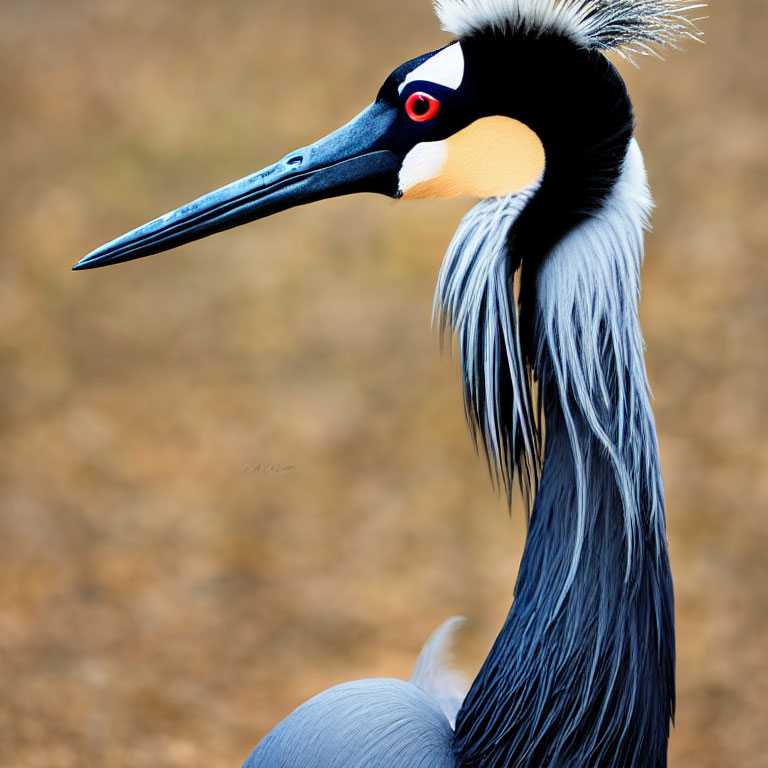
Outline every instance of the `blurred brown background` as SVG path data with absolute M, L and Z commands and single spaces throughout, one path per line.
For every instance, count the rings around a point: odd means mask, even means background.
M 467 202 L 399 204 L 374 196 L 343 199 L 302 208 L 164 256 L 94 273 L 72 274 L 69 265 L 100 243 L 199 194 L 259 168 L 336 127 L 368 103 L 389 71 L 401 61 L 445 43 L 426 0 L 350 3 L 339 0 L 134 0 L 3 0 L 0 30 L 0 590 L 0 766 L 237 766 L 267 729 L 309 696 L 337 682 L 367 676 L 407 676 L 422 643 L 437 624 L 454 613 L 469 616 L 458 659 L 471 674 L 482 660 L 508 609 L 525 530 L 520 509 L 509 519 L 466 435 L 454 360 L 441 360 L 429 313 L 437 267 Z M 642 309 L 668 494 L 671 545 L 677 585 L 679 708 L 671 749 L 672 766 L 768 766 L 768 394 L 768 253 L 768 4 L 763 0 L 712 2 L 704 46 L 624 69 L 636 103 L 641 141 L 659 208 L 649 242 Z M 263 464 L 290 465 L 290 471 L 264 474 Z

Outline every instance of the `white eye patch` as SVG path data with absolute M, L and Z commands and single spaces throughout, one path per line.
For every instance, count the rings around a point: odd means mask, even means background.
M 450 45 L 409 73 L 399 88 L 400 94 L 409 83 L 416 81 L 426 81 L 435 83 L 454 90 L 458 89 L 464 77 L 465 63 L 461 46 L 458 42 Z

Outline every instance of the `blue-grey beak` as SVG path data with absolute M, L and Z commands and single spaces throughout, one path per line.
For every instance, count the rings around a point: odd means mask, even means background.
M 85 270 L 119 263 L 166 251 L 213 234 L 301 205 L 328 198 L 359 192 L 373 192 L 397 196 L 397 177 L 403 158 L 387 146 L 387 135 L 395 120 L 394 109 L 377 101 L 347 125 L 317 143 L 288 155 L 276 164 L 213 192 L 132 231 L 95 250 L 75 265 L 74 270 Z

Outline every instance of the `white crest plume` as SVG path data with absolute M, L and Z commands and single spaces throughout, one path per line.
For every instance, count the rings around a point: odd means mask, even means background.
M 689 13 L 706 5 L 702 3 L 692 3 L 685 0 L 434 0 L 435 9 L 444 29 L 459 38 L 487 30 L 506 31 L 520 31 L 533 34 L 549 34 L 567 37 L 582 48 L 603 50 L 614 49 L 623 56 L 629 53 L 652 54 L 654 45 L 675 47 L 680 39 L 699 39 L 700 33 Z

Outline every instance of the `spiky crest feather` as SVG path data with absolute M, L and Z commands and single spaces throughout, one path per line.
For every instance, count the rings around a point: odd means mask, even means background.
M 689 13 L 706 5 L 682 0 L 434 0 L 435 9 L 444 29 L 459 38 L 490 30 L 536 34 L 549 34 L 566 37 L 582 48 L 600 50 L 615 50 L 625 57 L 633 53 L 644 55 L 655 53 L 654 46 L 676 47 L 681 39 L 698 39 L 700 33 Z

